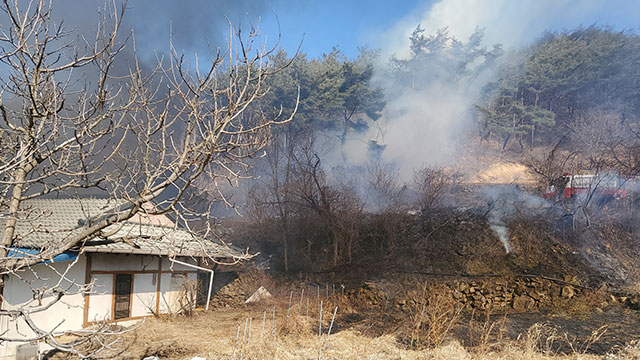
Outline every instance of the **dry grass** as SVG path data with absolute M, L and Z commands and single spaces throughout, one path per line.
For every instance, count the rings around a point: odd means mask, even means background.
M 605 359 L 609 360 L 640 359 L 640 345 L 634 343 L 607 356 L 587 355 L 588 347 L 602 336 L 605 329 L 598 329 L 589 339 L 577 341 L 557 332 L 555 328 L 545 324 L 536 324 L 514 341 L 500 335 L 503 322 L 493 320 L 489 315 L 483 314 L 469 322 L 469 342 L 466 347 L 452 337 L 450 330 L 454 322 L 463 327 L 453 304 L 435 295 L 442 293 L 431 287 L 422 288 L 423 301 L 416 303 L 406 319 L 381 335 L 372 336 L 362 325 L 368 318 L 362 319 L 359 326 L 349 327 L 347 319 L 350 315 L 359 315 L 357 305 L 337 293 L 332 296 L 320 295 L 307 289 L 301 301 L 299 287 L 291 297 L 291 286 L 270 282 L 270 289 L 275 298 L 251 306 L 238 304 L 205 312 L 197 310 L 193 315 L 147 319 L 142 326 L 121 338 L 110 353 L 102 353 L 102 358 L 137 359 L 155 355 L 162 359 L 190 359 L 195 356 L 214 359 L 369 359 L 456 359 L 555 360 L 559 359 L 576 360 Z M 258 276 L 252 276 L 245 292 L 254 291 L 256 286 L 269 280 Z M 327 336 L 335 306 L 339 308 L 331 334 Z M 322 325 L 319 329 L 319 301 L 322 301 Z M 413 334 L 421 344 L 408 344 Z M 307 301 L 309 301 L 309 309 L 307 317 Z
M 186 319 L 178 319 L 171 321 L 154 320 L 147 323 L 143 329 L 137 334 L 135 342 L 122 358 L 138 358 L 155 354 L 163 359 L 187 359 L 193 356 L 199 356 L 209 359 L 318 359 L 318 338 L 313 325 L 298 316 L 289 319 L 293 324 L 286 332 L 282 330 L 274 336 L 267 334 L 260 342 L 258 323 L 254 322 L 251 340 L 237 342 L 235 322 L 210 322 L 211 314 L 196 316 L 193 322 Z M 495 359 L 515 360 L 530 359 L 535 360 L 556 359 L 579 360 L 601 359 L 604 357 L 578 353 L 558 354 L 552 346 L 559 336 L 543 325 L 536 325 L 518 341 L 506 342 L 491 347 L 495 350 L 481 352 L 465 349 L 459 342 L 452 340 L 432 349 L 411 350 L 398 344 L 397 337 L 392 334 L 375 337 L 368 337 L 355 330 L 346 330 L 330 336 L 326 349 L 322 355 L 323 359 L 470 359 L 484 360 Z M 640 347 L 631 346 L 605 358 L 609 359 L 640 359 Z M 244 329 L 240 329 L 240 338 L 242 339 Z
M 213 359 L 319 359 L 320 348 L 324 348 L 321 359 L 455 359 L 555 360 L 559 359 L 576 360 L 605 359 L 609 360 L 640 359 L 640 347 L 635 343 L 606 357 L 586 354 L 590 341 L 595 341 L 601 332 L 594 333 L 594 338 L 578 343 L 572 343 L 564 334 L 558 334 L 554 328 L 544 324 L 536 324 L 516 340 L 489 340 L 489 336 L 478 338 L 481 345 L 467 348 L 449 337 L 434 348 L 424 349 L 412 349 L 400 342 L 398 332 L 374 337 L 368 336 L 357 330 L 333 328 L 336 333 L 326 336 L 332 310 L 323 311 L 322 336 L 318 338 L 318 318 L 298 314 L 300 310 L 293 306 L 289 318 L 286 317 L 286 308 L 276 306 L 276 322 L 272 326 L 272 313 L 267 305 L 266 317 L 263 307 L 245 307 L 198 313 L 190 317 L 178 317 L 170 319 L 148 319 L 142 327 L 124 337 L 117 348 L 122 353 L 103 354 L 105 358 L 129 359 L 155 355 L 163 359 L 189 359 L 195 356 Z M 479 328 L 489 332 L 499 331 L 487 322 Z M 560 353 L 561 343 L 566 349 L 568 342 L 573 350 L 566 353 Z M 245 327 L 251 317 L 251 327 Z M 263 316 L 266 320 L 262 331 Z
M 469 182 L 473 184 L 477 183 L 488 184 L 532 184 L 535 182 L 535 178 L 528 168 L 528 167 L 522 164 L 516 163 L 497 162 L 490 165 L 490 167 L 481 171 L 473 176 Z
M 410 346 L 417 349 L 426 348 L 436 348 L 442 345 L 447 338 L 452 328 L 458 323 L 463 308 L 458 303 L 450 294 L 450 289 L 442 285 L 434 285 L 428 286 L 425 282 L 422 286 L 419 299 L 417 303 L 410 304 L 408 314 L 411 328 L 410 337 Z

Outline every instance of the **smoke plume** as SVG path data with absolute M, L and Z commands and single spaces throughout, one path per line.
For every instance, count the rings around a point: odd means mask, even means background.
M 489 209 L 487 216 L 487 220 L 491 228 L 496 234 L 502 243 L 507 253 L 512 252 L 512 247 L 509 240 L 507 222 L 518 215 L 534 215 L 546 213 L 550 211 L 554 211 L 553 204 L 538 196 L 522 191 L 517 185 L 492 185 L 477 189 L 477 193 L 488 203 Z
M 268 2 L 253 0 L 188 1 L 156 0 L 130 0 L 127 4 L 122 27 L 124 33 L 133 28 L 135 32 L 137 50 L 146 58 L 153 57 L 155 51 L 162 53 L 168 50 L 170 35 L 176 49 L 183 50 L 190 56 L 196 51 L 204 55 L 209 55 L 209 45 L 214 48 L 218 46 L 223 47 L 228 36 L 228 20 L 234 25 L 242 24 L 247 27 L 268 9 Z M 105 4 L 104 0 L 57 0 L 54 5 L 54 20 L 64 20 L 65 27 L 75 29 L 82 34 L 92 35 L 99 20 L 99 9 L 104 8 Z M 122 6 L 122 0 L 117 0 L 117 6 Z
M 546 31 L 554 31 L 600 23 L 616 24 L 619 29 L 635 29 L 640 21 L 640 4 L 632 1 L 606 1 L 602 0 L 583 2 L 564 0 L 519 1 L 501 0 L 484 1 L 478 0 L 441 0 L 429 6 L 418 9 L 384 32 L 372 34 L 368 37 L 379 39 L 375 44 L 383 51 L 377 71 L 380 83 L 387 89 L 388 101 L 384 118 L 379 127 L 372 127 L 366 138 L 386 146 L 383 156 L 384 160 L 394 162 L 400 169 L 400 175 L 406 180 L 414 169 L 423 165 L 438 166 L 450 165 L 457 157 L 459 149 L 466 142 L 465 131 L 471 131 L 472 119 L 471 106 L 478 103 L 480 91 L 492 69 L 488 69 L 470 82 L 461 85 L 456 79 L 431 79 L 421 84 L 422 88 L 416 90 L 411 82 L 406 82 L 403 87 L 389 83 L 388 60 L 393 55 L 403 60 L 411 57 L 410 36 L 419 23 L 424 30 L 424 35 L 436 35 L 439 29 L 446 29 L 451 37 L 466 43 L 478 28 L 485 34 L 481 44 L 490 50 L 493 44 L 502 44 L 509 54 L 511 49 L 525 47 Z M 437 66 L 416 71 L 414 81 L 423 77 L 423 72 L 441 71 Z

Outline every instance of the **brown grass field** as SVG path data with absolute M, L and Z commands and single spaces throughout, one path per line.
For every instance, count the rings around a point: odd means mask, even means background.
M 112 350 L 100 354 L 99 358 L 138 359 L 154 355 L 161 359 L 190 359 L 197 356 L 208 359 L 477 359 L 605 359 L 640 359 L 639 331 L 630 324 L 626 330 L 612 334 L 607 326 L 593 324 L 593 328 L 579 336 L 559 328 L 535 314 L 528 314 L 541 321 L 520 326 L 516 334 L 508 335 L 507 324 L 518 320 L 517 314 L 480 314 L 456 311 L 452 304 L 440 297 L 430 297 L 424 306 L 418 306 L 403 318 L 392 317 L 376 309 L 366 309 L 360 304 L 338 293 L 326 295 L 307 291 L 306 297 L 294 288 L 295 282 L 277 281 L 263 274 L 254 274 L 236 280 L 232 296 L 223 290 L 212 300 L 213 308 L 208 311 L 198 310 L 189 315 L 161 316 L 147 319 L 120 338 L 111 346 Z M 267 284 L 274 297 L 249 306 L 243 303 L 246 295 L 257 288 L 259 284 Z M 617 346 L 603 347 L 602 343 L 607 336 L 609 340 L 624 336 Z M 337 314 L 332 324 L 333 311 L 337 308 Z M 322 302 L 322 321 L 320 321 L 320 302 Z M 51 358 L 65 358 L 61 353 Z

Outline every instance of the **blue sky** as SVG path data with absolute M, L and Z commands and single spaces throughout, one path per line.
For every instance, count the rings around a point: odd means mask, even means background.
M 460 38 L 468 36 L 476 26 L 485 28 L 487 43 L 500 42 L 506 46 L 514 47 L 533 40 L 546 30 L 570 29 L 580 25 L 610 25 L 618 29 L 637 29 L 640 25 L 640 0 L 410 0 L 400 1 L 378 0 L 190 0 L 128 0 L 124 28 L 135 28 L 138 49 L 150 53 L 154 50 L 165 50 L 169 40 L 169 28 L 173 26 L 175 46 L 187 53 L 206 53 L 208 45 L 223 46 L 226 33 L 226 16 L 235 24 L 241 23 L 246 31 L 250 21 L 262 20 L 262 32 L 274 41 L 277 36 L 277 19 L 280 24 L 282 35 L 281 46 L 292 54 L 304 35 L 303 51 L 311 57 L 316 57 L 331 50 L 335 45 L 350 57 L 357 56 L 359 45 L 382 49 L 386 54 L 406 51 L 409 33 L 419 22 L 430 32 L 447 25 L 452 34 Z M 97 8 L 104 4 L 104 0 L 54 0 L 54 11 L 57 17 L 64 19 L 66 26 L 79 27 L 81 31 L 92 31 L 97 21 Z
M 403 1 L 386 1 L 382 0 L 360 1 L 350 1 L 328 0 L 326 1 L 303 1 L 299 3 L 292 4 L 281 2 L 273 4 L 272 11 L 263 13 L 262 17 L 265 31 L 276 34 L 277 25 L 276 14 L 282 34 L 282 46 L 289 52 L 295 51 L 304 34 L 302 50 L 312 57 L 318 56 L 331 50 L 333 46 L 337 46 L 350 57 L 357 56 L 359 46 L 376 47 L 380 45 L 375 40 L 375 35 L 384 32 L 413 12 L 420 11 L 431 2 L 415 0 Z
M 356 56 L 358 47 L 364 45 L 374 48 L 390 48 L 389 53 L 399 51 L 406 43 L 409 33 L 419 22 L 431 32 L 439 27 L 448 26 L 451 32 L 460 37 L 467 36 L 476 25 L 486 29 L 488 42 L 498 42 L 513 47 L 533 40 L 546 30 L 558 31 L 595 24 L 612 26 L 617 29 L 636 30 L 640 27 L 640 1 L 634 0 L 442 0 L 429 0 L 389 1 L 385 0 L 351 1 L 328 0 L 324 1 L 303 1 L 299 2 L 279 1 L 270 4 L 261 15 L 265 31 L 275 34 L 275 13 L 279 20 L 283 37 L 282 46 L 289 51 L 294 51 L 304 33 L 303 51 L 313 57 L 329 51 L 335 44 L 349 56 Z

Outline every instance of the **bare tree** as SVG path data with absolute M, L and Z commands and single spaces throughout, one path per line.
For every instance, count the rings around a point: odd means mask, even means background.
M 295 138 L 295 143 L 288 146 L 270 144 L 272 152 L 267 155 L 269 167 L 259 183 L 251 191 L 250 198 L 252 205 L 252 218 L 257 227 L 265 237 L 282 244 L 283 248 L 285 271 L 291 266 L 291 252 L 304 249 L 304 261 L 298 261 L 298 265 L 305 263 L 309 265 L 327 262 L 334 266 L 344 262 L 351 262 L 354 252 L 360 241 L 359 227 L 362 221 L 364 205 L 346 174 L 348 169 L 335 169 L 337 176 L 327 172 L 318 153 L 318 148 L 312 136 L 298 134 Z
M 528 165 L 538 177 L 540 190 L 548 191 L 554 188 L 556 205 L 562 206 L 567 214 L 573 216 L 575 228 L 579 217 L 587 227 L 591 225 L 595 204 L 597 209 L 619 194 L 621 189 L 626 186 L 629 177 L 635 175 L 634 166 L 634 149 L 637 145 L 631 125 L 625 123 L 618 113 L 595 110 L 588 110 L 578 114 L 567 130 L 553 148 L 544 150 L 528 159 Z M 575 193 L 578 188 L 579 194 Z
M 264 221 L 273 222 L 274 218 L 277 225 L 279 235 L 283 250 L 283 263 L 285 272 L 289 272 L 289 253 L 290 219 L 294 210 L 295 204 L 291 190 L 293 180 L 294 160 L 294 155 L 298 148 L 311 135 L 304 131 L 298 131 L 289 124 L 286 128 L 274 135 L 268 146 L 265 159 L 267 167 L 260 185 L 253 187 L 250 193 L 251 202 L 253 210 L 252 217 L 256 222 Z M 263 223 L 259 228 L 265 228 Z M 261 216 L 257 212 L 262 212 Z
M 323 228 L 327 235 L 327 244 L 330 244 L 331 251 L 332 265 L 337 267 L 346 254 L 347 262 L 351 263 L 354 247 L 359 243 L 359 232 L 357 227 L 361 220 L 364 205 L 355 190 L 348 181 L 341 183 L 327 173 L 318 154 L 313 139 L 303 145 L 298 152 L 293 154 L 294 164 L 291 185 L 289 189 L 300 212 L 309 212 Z M 343 168 L 339 175 L 344 179 L 347 171 Z
M 390 165 L 380 162 L 372 162 L 367 167 L 367 187 L 368 209 L 377 213 L 386 213 L 396 211 L 404 205 L 406 194 L 406 187 L 399 183 L 399 175 L 397 169 Z
M 230 25 L 227 50 L 214 50 L 207 61 L 188 59 L 171 46 L 170 54 L 150 67 L 145 67 L 136 60 L 134 36 L 122 38 L 120 27 L 126 4 L 107 3 L 93 38 L 70 31 L 52 19 L 53 0 L 32 0 L 28 2 L 3 0 L 0 4 L 2 15 L 0 34 L 0 67 L 5 74 L 0 81 L 0 197 L 0 223 L 4 231 L 0 234 L 0 274 L 7 274 L 44 261 L 71 249 L 81 251 L 86 241 L 96 238 L 111 242 L 106 233 L 110 226 L 124 222 L 140 213 L 151 215 L 171 214 L 182 225 L 206 238 L 211 234 L 210 207 L 205 209 L 189 206 L 196 185 L 205 183 L 222 201 L 226 201 L 226 191 L 242 177 L 247 165 L 245 160 L 266 145 L 271 126 L 289 121 L 293 115 L 279 112 L 269 117 L 250 105 L 268 91 L 263 85 L 265 77 L 274 71 L 266 59 L 273 49 L 265 48 L 253 27 L 246 36 Z M 15 226 L 28 210 L 24 208 L 24 201 L 53 195 L 74 196 L 81 193 L 98 194 L 113 199 L 112 206 L 77 227 L 61 242 L 47 244 L 38 253 L 27 256 L 11 256 L 11 251 L 20 238 Z M 55 342 L 50 332 L 34 328 L 37 337 L 64 351 L 72 350 Z M 66 293 L 64 289 L 58 287 L 43 290 L 58 299 Z M 29 316 L 24 310 L 0 311 L 0 316 Z M 117 70 L 121 67 L 125 54 L 130 62 L 127 71 Z M 84 284 L 69 284 L 73 291 L 85 291 Z M 194 229 L 192 219 L 198 219 L 201 229 Z
M 414 172 L 413 183 L 418 196 L 417 205 L 422 212 L 425 213 L 442 205 L 442 202 L 450 189 L 460 183 L 461 175 L 449 168 L 437 168 L 425 167 Z
M 575 152 L 562 149 L 567 141 L 567 136 L 563 136 L 550 151 L 543 151 L 539 154 L 533 154 L 526 159 L 526 165 L 538 176 L 538 187 L 540 191 L 546 191 L 547 187 L 552 187 L 559 190 L 560 195 L 566 184 L 566 180 L 563 176 L 568 172 L 575 172 L 577 169 L 576 158 L 578 154 Z

